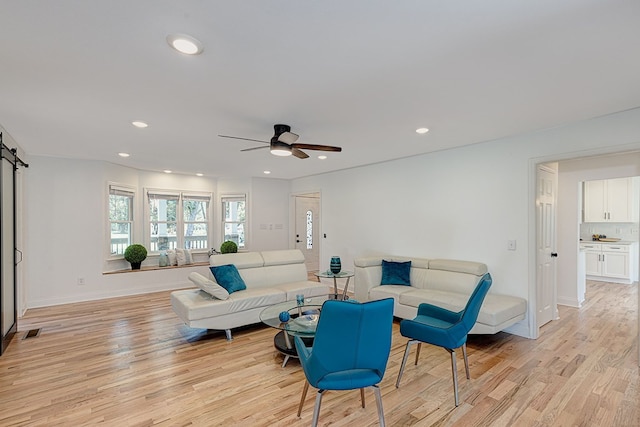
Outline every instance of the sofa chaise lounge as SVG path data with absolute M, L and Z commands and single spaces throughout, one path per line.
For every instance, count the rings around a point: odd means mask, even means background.
M 361 258 L 354 260 L 355 270 L 355 298 L 360 301 L 376 300 L 390 297 L 394 298 L 394 316 L 405 319 L 412 319 L 416 317 L 419 303 L 427 303 L 457 312 L 463 309 L 480 278 L 489 271 L 484 263 L 443 259 L 429 259 L 387 256 Z M 483 303 L 476 323 L 470 333 L 477 334 L 494 334 L 524 319 L 528 303 L 522 298 L 494 293 L 490 290 Z M 410 274 L 410 285 L 381 285 L 383 260 L 395 262 L 411 261 Z

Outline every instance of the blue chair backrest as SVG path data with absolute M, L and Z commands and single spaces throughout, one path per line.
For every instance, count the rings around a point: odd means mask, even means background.
M 470 297 L 464 310 L 461 321 L 467 334 L 471 330 L 476 322 L 481 307 L 487 293 L 492 283 L 492 276 L 487 272 L 480 280 Z
M 324 372 L 337 372 L 352 369 L 372 369 L 377 371 L 380 378 L 384 375 L 391 345 L 393 317 L 393 298 L 360 303 L 354 303 L 331 300 L 326 301 L 323 305 L 315 335 L 311 359 L 316 363 L 321 364 Z

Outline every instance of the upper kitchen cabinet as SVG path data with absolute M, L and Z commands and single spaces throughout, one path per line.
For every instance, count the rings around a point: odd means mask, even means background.
M 637 201 L 635 195 L 638 191 L 637 178 L 620 178 L 616 179 L 587 181 L 584 184 L 584 222 L 638 222 L 638 216 Z

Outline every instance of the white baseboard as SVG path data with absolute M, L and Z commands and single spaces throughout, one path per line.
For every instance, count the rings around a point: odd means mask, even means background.
M 191 286 L 184 283 L 170 283 L 141 288 L 136 288 L 107 292 L 99 292 L 76 295 L 72 295 L 59 298 L 30 299 L 28 307 L 23 314 L 28 311 L 28 309 L 66 304 L 91 301 L 135 295 L 171 290 L 184 289 Z

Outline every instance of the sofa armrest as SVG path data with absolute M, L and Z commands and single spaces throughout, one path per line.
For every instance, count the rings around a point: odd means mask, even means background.
M 380 285 L 382 274 L 381 266 L 358 265 L 357 261 L 354 265 L 354 287 L 355 299 L 362 302 L 370 300 L 369 295 L 369 291 L 374 287 Z

